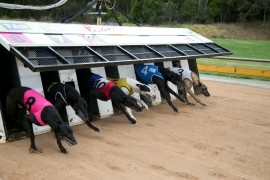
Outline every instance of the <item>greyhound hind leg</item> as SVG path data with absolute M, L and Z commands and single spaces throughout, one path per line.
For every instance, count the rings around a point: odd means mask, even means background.
M 30 141 L 31 143 L 29 151 L 31 153 L 40 153 L 42 152 L 41 149 L 38 149 L 35 144 L 35 136 L 33 130 L 33 126 L 32 124 L 37 122 L 37 121 L 34 115 L 30 113 L 31 114 L 27 114 L 26 117 L 26 119 L 28 123 L 29 131 Z
M 136 124 L 137 122 L 136 118 L 132 115 L 131 111 L 129 108 L 130 111 L 128 111 L 128 108 L 118 102 L 114 101 L 116 105 L 117 107 L 118 105 L 118 109 L 119 107 L 126 116 L 132 124 Z

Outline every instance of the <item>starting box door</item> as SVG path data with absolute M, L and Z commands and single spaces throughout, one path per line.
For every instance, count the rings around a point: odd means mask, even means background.
M 160 91 L 158 89 L 157 85 L 153 84 L 149 84 L 153 90 L 154 93 L 156 97 L 155 101 L 152 102 L 154 106 L 155 105 L 161 104 L 162 101 Z M 152 65 L 154 65 L 154 63 L 143 63 L 147 65 L 147 64 Z
M 70 82 L 70 81 L 74 82 L 75 88 L 78 92 L 80 92 L 79 89 L 78 82 L 75 70 L 62 70 L 58 72 L 60 73 L 59 74 L 61 83 Z M 84 123 L 84 121 L 78 117 L 75 113 L 75 112 L 71 106 L 69 105 L 70 106 L 66 106 L 66 110 L 70 126 L 72 126 Z
M 2 117 L 2 113 L 0 111 L 0 144 L 3 143 L 7 142 L 6 141 L 6 136 L 4 126 Z
M 105 118 L 110 116 L 114 114 L 113 109 L 112 103 L 111 100 L 107 101 L 105 101 L 97 100 L 98 108 L 99 108 L 100 118 Z M 91 72 L 98 74 L 103 77 L 106 78 L 108 77 L 106 77 L 105 68 L 103 67 L 99 67 L 95 68 L 91 68 Z
M 42 94 L 44 97 L 44 93 L 42 84 L 41 77 L 39 72 L 33 72 L 28 68 L 24 67 L 23 63 L 21 61 L 17 60 L 16 60 L 18 67 L 19 74 L 22 87 L 23 86 L 29 87 L 31 88 Z M 46 132 L 50 132 L 51 130 L 50 126 L 46 125 L 47 126 L 38 126 L 34 124 L 33 123 L 33 128 L 35 136 L 36 135 L 41 134 Z

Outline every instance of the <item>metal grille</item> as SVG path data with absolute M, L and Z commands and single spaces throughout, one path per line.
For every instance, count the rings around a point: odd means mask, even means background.
M 96 55 L 92 53 L 85 47 L 53 47 L 54 50 L 66 59 L 69 63 L 73 64 L 90 63 L 99 62 L 104 61 Z
M 231 52 L 222 47 L 214 43 L 206 43 L 206 45 L 216 50 L 221 53 L 229 52 Z
M 220 55 L 227 55 L 232 53 L 230 51 L 214 43 L 199 44 L 176 44 L 171 45 L 167 44 L 153 45 L 137 45 L 115 46 L 80 46 L 48 47 L 11 47 L 11 51 L 16 54 L 14 55 L 33 71 L 48 71 L 68 69 L 76 69 L 83 68 L 100 67 L 108 65 L 113 66 L 119 65 L 140 63 L 149 62 L 154 62 L 171 61 L 175 59 L 184 59 L 199 58 Z
M 146 46 L 120 46 L 124 49 L 135 56 L 139 59 L 147 59 L 156 58 L 160 58 L 160 56 L 159 56 L 155 53 L 146 48 Z
M 166 57 L 171 57 L 182 56 L 186 56 L 185 54 L 175 50 L 171 47 L 168 45 L 151 45 L 150 47 L 157 51 Z
M 204 54 L 199 51 L 191 47 L 186 44 L 175 44 L 177 45 L 172 45 L 180 51 L 188 55 L 199 55 Z
M 19 47 L 16 49 L 23 54 L 30 62 L 36 66 L 40 66 L 57 65 L 62 64 L 62 63 L 58 57 L 51 52 L 49 50 L 47 47 Z
M 91 48 L 105 58 L 109 61 L 117 61 L 130 60 L 135 59 L 121 51 L 117 46 L 106 46 L 100 47 L 94 46 L 92 47 Z
M 214 54 L 218 52 L 218 51 L 211 49 L 210 47 L 203 44 L 190 44 L 191 46 L 197 49 L 206 54 Z

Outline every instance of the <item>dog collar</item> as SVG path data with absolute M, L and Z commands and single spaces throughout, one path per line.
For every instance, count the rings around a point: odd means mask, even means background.
M 57 84 L 57 82 L 54 82 L 48 87 L 47 92 L 49 92 L 53 86 Z

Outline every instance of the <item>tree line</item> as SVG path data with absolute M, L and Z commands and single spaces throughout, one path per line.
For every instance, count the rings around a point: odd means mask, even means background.
M 127 16 L 140 24 L 149 24 L 153 25 L 157 24 L 186 23 L 212 23 L 219 22 L 223 23 L 261 21 L 261 22 L 265 23 L 270 21 L 270 0 L 129 0 L 131 1 L 123 0 L 116 0 L 116 6 L 114 10 L 107 10 L 103 4 L 102 11 L 107 13 L 106 15 L 102 15 L 103 21 L 110 22 L 116 22 L 115 13 L 118 20 L 124 22 L 128 22 L 131 20 L 125 17 Z M 60 7 L 44 11 L 26 10 L 13 10 L 0 8 L 0 15 L 1 19 L 23 19 L 41 21 L 51 21 L 58 22 L 87 6 L 92 1 L 82 0 L 69 0 L 67 3 Z M 60 0 L 5 0 L 4 3 L 18 4 L 23 5 L 37 5 L 39 6 L 51 4 L 58 2 Z M 79 22 L 88 23 L 96 18 L 95 15 L 90 15 L 89 11 L 95 11 L 94 8 L 74 19 L 74 21 Z

